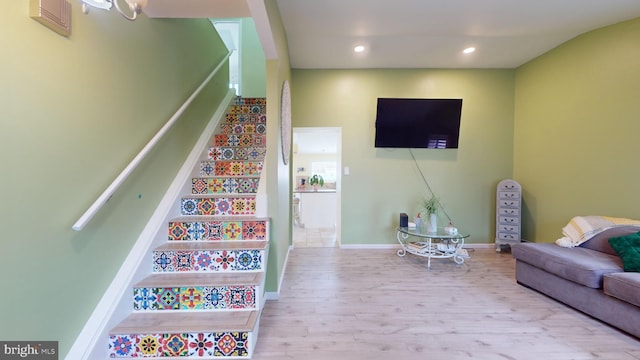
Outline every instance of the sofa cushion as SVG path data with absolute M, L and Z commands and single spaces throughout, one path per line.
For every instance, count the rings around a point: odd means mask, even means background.
M 623 236 L 611 238 L 609 242 L 611 246 L 618 254 L 622 258 L 623 266 L 625 271 L 632 271 L 636 272 L 640 271 L 640 232 Z
M 615 297 L 621 300 L 632 304 L 636 306 L 640 306 L 640 273 L 630 273 L 626 272 L 624 273 L 612 273 L 604 275 L 604 281 L 603 286 L 605 294 Z
M 629 226 L 617 226 L 603 231 L 595 236 L 589 240 L 578 246 L 586 248 L 603 252 L 614 255 L 618 255 L 617 254 L 610 245 L 608 241 L 610 238 L 622 236 L 631 234 L 640 231 L 640 226 L 627 225 Z
M 518 243 L 511 246 L 512 255 L 518 260 L 522 261 L 563 278 L 591 288 L 601 288 L 603 283 L 603 275 L 609 273 L 622 271 L 622 263 L 619 257 L 605 253 L 581 247 L 565 248 L 552 243 Z

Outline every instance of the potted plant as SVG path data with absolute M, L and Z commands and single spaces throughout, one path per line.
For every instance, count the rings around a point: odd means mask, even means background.
M 422 211 L 424 214 L 422 221 L 427 222 L 427 230 L 429 233 L 433 233 L 437 232 L 437 213 L 439 209 L 440 205 L 439 201 L 436 196 L 432 194 L 432 196 L 428 199 L 424 199 L 422 206 Z
M 309 184 L 314 187 L 314 191 L 315 189 L 316 191 L 318 186 L 323 187 L 324 183 L 324 180 L 322 176 L 317 174 L 314 174 L 313 176 L 309 178 Z

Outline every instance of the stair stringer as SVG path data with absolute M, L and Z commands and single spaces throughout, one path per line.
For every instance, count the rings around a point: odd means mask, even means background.
M 235 90 L 230 89 L 218 107 L 200 136 L 154 212 L 128 254 L 114 278 L 65 357 L 66 360 L 82 360 L 105 359 L 109 357 L 107 348 L 104 344 L 104 340 L 108 335 L 110 329 L 131 313 L 131 299 L 128 295 L 133 285 L 151 273 L 148 265 L 151 260 L 151 249 L 166 241 L 166 225 L 169 220 L 179 215 L 179 200 L 190 183 L 193 169 L 196 168 L 213 135 L 223 119 L 235 96 Z

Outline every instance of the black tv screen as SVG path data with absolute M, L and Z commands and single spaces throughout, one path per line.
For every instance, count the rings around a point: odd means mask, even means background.
M 461 113 L 462 99 L 423 99 L 401 98 L 378 98 L 375 128 L 375 148 L 458 148 Z

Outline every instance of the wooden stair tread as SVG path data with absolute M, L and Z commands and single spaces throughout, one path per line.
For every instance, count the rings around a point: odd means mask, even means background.
M 155 250 L 175 251 L 211 250 L 265 250 L 268 245 L 268 241 L 230 240 L 232 241 L 171 241 L 156 248 Z
M 136 288 L 149 287 L 208 286 L 225 285 L 260 285 L 264 277 L 263 272 L 209 273 L 190 273 L 159 273 L 153 274 L 142 280 L 135 285 Z
M 138 334 L 183 333 L 199 333 L 228 331 L 233 332 L 253 332 L 259 315 L 258 311 L 254 310 L 252 311 L 231 311 L 217 312 L 195 311 L 153 313 L 154 312 L 136 313 L 130 315 L 110 331 L 110 335 L 123 334 Z

